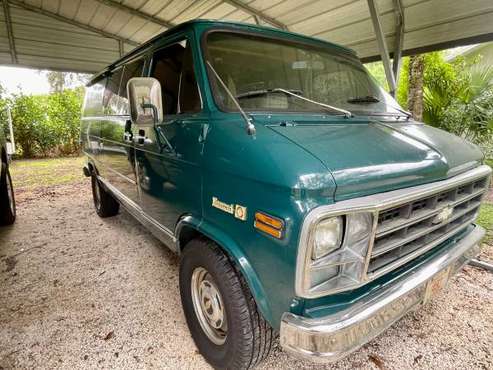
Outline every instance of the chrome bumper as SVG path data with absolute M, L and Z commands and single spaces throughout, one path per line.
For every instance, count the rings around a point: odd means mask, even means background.
M 379 334 L 408 312 L 422 304 L 427 296 L 427 284 L 434 276 L 450 268 L 448 277 L 454 275 L 471 259 L 477 256 L 479 252 L 479 244 L 485 233 L 483 228 L 477 226 L 470 233 L 460 240 L 451 248 L 442 252 L 431 260 L 407 273 L 398 279 L 389 286 L 378 290 L 362 299 L 347 309 L 331 315 L 320 318 L 308 318 L 285 312 L 282 318 L 280 330 L 280 343 L 284 350 L 296 356 L 322 362 L 331 362 L 339 360 L 366 343 Z

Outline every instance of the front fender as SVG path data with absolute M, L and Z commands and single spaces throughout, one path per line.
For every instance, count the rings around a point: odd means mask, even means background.
M 204 220 L 198 219 L 192 216 L 185 216 L 177 225 L 175 234 L 179 244 L 180 235 L 185 228 L 191 228 L 204 235 L 220 246 L 229 257 L 233 260 L 245 279 L 260 311 L 266 321 L 273 325 L 273 316 L 271 308 L 266 297 L 265 291 L 256 272 L 238 244 L 232 239 L 222 230 Z M 179 251 L 184 246 L 178 245 Z

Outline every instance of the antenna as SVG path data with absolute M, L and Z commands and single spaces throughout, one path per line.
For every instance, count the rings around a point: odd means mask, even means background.
M 224 82 L 220 77 L 213 67 L 209 61 L 207 61 L 207 64 L 217 79 L 225 90 L 226 92 L 232 100 L 245 121 L 246 125 L 246 129 L 248 134 L 254 136 L 256 133 L 256 129 L 253 123 L 253 122 L 252 118 L 248 116 L 244 110 L 243 110 L 235 96 L 232 93 Z

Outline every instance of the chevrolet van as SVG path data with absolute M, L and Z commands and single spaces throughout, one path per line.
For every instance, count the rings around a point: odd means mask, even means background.
M 183 308 L 190 332 L 201 354 L 216 369 L 245 369 L 255 366 L 268 356 L 274 339 L 279 336 L 280 346 L 291 354 L 316 361 L 336 361 L 366 343 L 410 311 L 431 300 L 478 250 L 484 230 L 475 223 L 480 204 L 489 186 L 490 168 L 484 165 L 482 152 L 474 145 L 448 133 L 416 121 L 372 79 L 353 51 L 332 43 L 276 29 L 217 21 L 193 20 L 158 35 L 94 76 L 88 86 L 81 129 L 87 163 L 83 172 L 91 178 L 95 209 L 100 217 L 115 216 L 121 205 L 166 245 L 180 255 L 179 283 Z

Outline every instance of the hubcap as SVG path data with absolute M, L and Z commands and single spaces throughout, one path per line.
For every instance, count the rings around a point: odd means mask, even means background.
M 214 280 L 207 270 L 202 267 L 198 267 L 193 272 L 191 280 L 191 290 L 194 309 L 199 322 L 203 330 L 209 339 L 214 343 L 218 345 L 224 344 L 227 334 L 227 324 L 226 315 L 222 298 L 218 288 Z
M 14 215 L 15 213 L 15 202 L 14 197 L 13 188 L 11 180 L 9 176 L 6 176 L 7 182 L 7 194 L 9 202 L 9 206 L 11 211 L 11 214 Z

